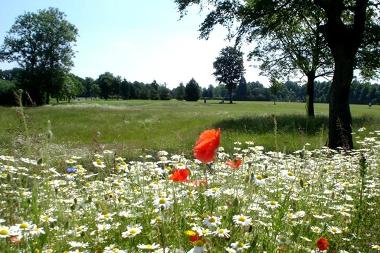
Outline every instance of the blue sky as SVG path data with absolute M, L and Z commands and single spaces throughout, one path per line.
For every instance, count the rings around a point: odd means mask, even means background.
M 193 76 L 203 87 L 216 83 L 213 73 L 213 68 L 212 64 L 222 48 L 230 44 L 225 38 L 227 33 L 221 28 L 214 31 L 209 40 L 199 40 L 197 30 L 204 17 L 204 13 L 200 13 L 198 8 L 191 9 L 186 17 L 180 20 L 174 0 L 34 0 L 14 0 L 3 2 L 0 11 L 0 44 L 4 43 L 3 38 L 14 22 L 17 16 L 21 15 L 28 11 L 32 12 L 49 7 L 57 7 L 67 15 L 66 19 L 79 29 L 79 36 L 75 47 L 76 55 L 72 72 L 82 77 L 95 77 L 107 71 L 131 81 L 138 81 L 149 82 L 156 80 L 160 83 L 166 82 L 169 87 L 174 88 L 181 82 L 187 83 Z M 253 62 L 246 62 L 246 80 L 251 81 L 259 81 L 266 83 L 266 78 L 258 76 L 259 71 L 252 66 Z M 0 69 L 7 69 L 16 65 L 7 63 L 0 63 Z

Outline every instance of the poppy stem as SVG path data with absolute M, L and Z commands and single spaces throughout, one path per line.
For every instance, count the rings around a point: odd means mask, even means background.
M 207 190 L 208 187 L 208 182 L 207 171 L 207 167 L 208 165 L 207 164 L 203 166 L 203 170 L 206 183 L 205 186 Z

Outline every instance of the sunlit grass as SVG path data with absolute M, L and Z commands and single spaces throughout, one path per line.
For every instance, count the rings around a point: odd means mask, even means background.
M 205 105 L 202 101 L 194 103 L 174 100 L 168 101 L 148 101 L 140 100 L 126 101 L 82 100 L 70 104 L 52 105 L 35 108 L 26 108 L 27 121 L 34 143 L 38 144 L 46 133 L 49 120 L 53 137 L 50 142 L 67 147 L 86 149 L 93 151 L 99 150 L 104 146 L 115 149 L 130 157 L 135 157 L 145 150 L 156 150 L 165 149 L 173 152 L 190 154 L 189 151 L 194 143 L 194 138 L 204 129 L 218 127 L 223 128 L 223 145 L 230 151 L 234 141 L 239 140 L 244 141 L 249 140 L 270 150 L 293 151 L 303 147 L 304 143 L 310 143 L 312 147 L 317 148 L 323 146 L 326 142 L 327 136 L 327 114 L 328 106 L 324 104 L 316 104 L 316 119 L 308 120 L 305 116 L 305 105 L 301 103 L 279 103 L 275 105 L 270 102 L 236 102 L 236 104 L 220 104 L 216 101 L 208 101 Z M 23 128 L 15 108 L 0 107 L 0 147 L 9 151 L 17 147 L 20 137 L 23 133 Z M 373 130 L 380 125 L 380 107 L 376 106 L 352 105 L 353 127 L 357 129 L 363 126 Z M 273 119 L 274 115 L 278 124 L 277 139 L 277 146 L 275 140 Z

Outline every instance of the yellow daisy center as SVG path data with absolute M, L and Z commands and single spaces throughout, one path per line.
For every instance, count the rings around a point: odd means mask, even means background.
M 4 235 L 3 236 L 10 234 L 9 233 L 8 229 L 0 229 L 0 235 Z
M 24 229 L 28 228 L 28 224 L 26 223 L 22 223 L 21 225 L 20 223 L 20 228 L 23 229 Z

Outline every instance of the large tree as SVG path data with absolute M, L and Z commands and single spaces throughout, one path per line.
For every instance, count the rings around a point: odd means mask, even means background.
M 374 75 L 374 71 L 380 67 L 380 49 L 379 45 L 380 37 L 379 15 L 380 5 L 379 0 L 271 0 L 248 0 L 244 1 L 234 0 L 175 0 L 181 13 L 185 13 L 187 7 L 193 4 L 209 4 L 212 8 L 200 28 L 201 37 L 206 38 L 216 25 L 220 24 L 229 27 L 232 36 L 236 34 L 238 38 L 245 34 L 252 34 L 252 30 L 271 29 L 284 23 L 292 16 L 282 14 L 289 13 L 293 15 L 305 14 L 301 11 L 306 8 L 310 9 L 312 13 L 321 13 L 322 20 L 318 30 L 322 35 L 330 50 L 334 62 L 333 79 L 330 91 L 329 116 L 329 137 L 328 144 L 330 148 L 343 147 L 350 150 L 353 146 L 351 122 L 352 122 L 349 104 L 349 94 L 354 68 L 361 68 L 366 76 Z M 277 20 L 268 27 L 265 21 Z M 237 26 L 237 32 L 232 31 Z
M 285 8 L 279 10 L 279 15 L 273 17 L 268 15 L 262 16 L 260 22 L 262 25 L 261 29 L 256 29 L 247 34 L 248 40 L 255 38 L 257 45 L 255 49 L 249 56 L 253 57 L 261 62 L 260 68 L 265 75 L 274 76 L 282 81 L 289 80 L 290 75 L 306 77 L 306 111 L 308 116 L 314 117 L 314 83 L 316 78 L 331 75 L 333 66 L 331 54 L 326 42 L 320 30 L 323 19 L 322 12 L 305 5 L 294 13 L 294 10 Z M 274 7 L 270 5 L 266 8 L 270 10 Z M 253 12 L 257 9 L 253 8 Z M 289 18 L 282 18 L 285 16 Z
M 198 101 L 200 97 L 200 87 L 198 83 L 196 82 L 194 78 L 192 78 L 187 84 L 185 87 L 185 100 L 188 101 Z
M 62 89 L 65 78 L 63 77 L 73 65 L 74 50 L 72 48 L 77 36 L 77 28 L 66 20 L 64 13 L 55 8 L 40 10 L 36 13 L 28 12 L 18 17 L 5 38 L 4 43 L 0 50 L 0 59 L 18 63 L 20 67 L 24 70 L 24 74 L 21 80 L 22 85 L 29 93 L 36 104 L 48 103 L 50 95 L 56 91 Z
M 104 72 L 106 73 L 101 74 L 96 81 L 97 85 L 98 84 L 100 91 L 100 97 L 107 100 L 108 99 L 115 95 L 113 92 L 114 92 L 115 80 L 116 79 L 113 74 L 109 72 Z
M 244 73 L 243 54 L 241 51 L 234 47 L 225 47 L 220 51 L 220 55 L 216 59 L 213 64 L 215 70 L 214 75 L 219 83 L 225 85 L 227 90 L 228 90 L 230 103 L 232 104 L 232 92 L 237 86 L 239 82 L 241 77 Z
M 181 82 L 178 87 L 177 86 L 174 90 L 174 95 L 177 100 L 183 100 L 185 97 L 185 87 L 182 82 Z
M 269 90 L 272 95 L 273 99 L 274 105 L 276 105 L 276 100 L 283 87 L 283 84 L 276 79 L 275 78 L 271 78 L 270 83 Z
M 378 60 L 380 48 L 379 44 L 380 40 L 379 11 L 379 3 L 374 3 L 367 0 L 346 1 L 340 0 L 331 1 L 323 0 L 316 0 L 315 4 L 324 10 L 326 18 L 323 28 L 323 32 L 333 56 L 335 65 L 333 79 L 330 91 L 329 116 L 329 147 L 333 148 L 342 147 L 349 149 L 353 147 L 352 132 L 351 125 L 352 121 L 349 104 L 349 94 L 355 66 L 358 62 L 358 51 L 360 57 L 366 54 L 372 55 L 374 59 L 368 59 L 368 64 L 374 60 Z M 373 63 L 377 68 L 379 63 L 374 61 Z M 372 53 L 377 51 L 377 55 Z

